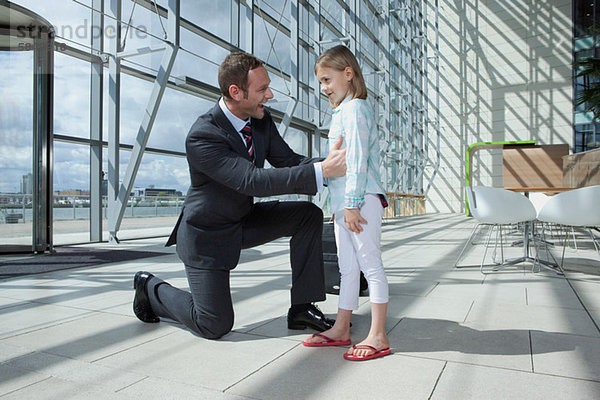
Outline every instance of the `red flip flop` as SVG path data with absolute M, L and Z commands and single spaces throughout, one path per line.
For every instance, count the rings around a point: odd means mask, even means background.
M 312 338 L 317 337 L 324 339 L 323 341 L 319 342 L 309 342 L 303 341 L 302 344 L 308 347 L 314 347 L 337 346 L 346 346 L 351 344 L 351 340 L 342 341 L 338 341 L 330 338 L 320 333 L 312 334 Z
M 344 359 L 352 361 L 363 361 L 376 358 L 382 357 L 390 354 L 392 349 L 388 348 L 378 350 L 374 347 L 369 345 L 353 345 L 351 349 L 369 349 L 375 352 L 369 355 L 361 356 L 355 356 L 354 354 L 346 353 L 344 355 Z

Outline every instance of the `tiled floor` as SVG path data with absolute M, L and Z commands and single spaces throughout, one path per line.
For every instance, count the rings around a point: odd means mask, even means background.
M 475 222 L 461 215 L 449 214 L 405 218 L 384 223 L 382 247 L 391 293 L 387 325 L 394 354 L 384 358 L 361 363 L 352 363 L 341 358 L 345 348 L 305 348 L 300 341 L 312 331 L 288 331 L 284 318 L 289 304 L 290 274 L 286 239 L 243 252 L 241 262 L 231 278 L 236 318 L 234 331 L 216 342 L 199 338 L 175 323 L 143 324 L 131 312 L 133 273 L 146 269 L 180 287 L 187 287 L 186 275 L 173 249 L 163 247 L 165 238 L 125 241 L 117 247 L 106 244 L 96 246 L 165 252 L 164 256 L 87 268 L 66 270 L 0 281 L 0 399 L 24 399 L 358 399 L 600 399 L 600 256 L 592 249 L 566 250 L 566 279 L 551 272 L 532 273 L 530 263 L 483 276 L 476 267 L 452 268 Z M 357 342 L 369 332 L 369 298 L 361 298 L 361 307 L 353 317 L 352 341 Z M 481 258 L 483 245 L 469 246 L 460 264 L 478 264 Z M 320 306 L 329 315 L 337 310 L 337 296 L 330 295 Z M 517 256 L 523 249 L 517 246 L 507 250 Z

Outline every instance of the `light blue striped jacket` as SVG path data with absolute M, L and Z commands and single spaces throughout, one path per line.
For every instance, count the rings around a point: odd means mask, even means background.
M 335 143 L 338 136 L 342 135 L 344 139 L 342 147 L 347 149 L 346 157 L 347 171 L 345 176 L 332 178 L 328 178 L 328 188 L 330 196 L 330 210 L 332 214 L 347 208 L 360 208 L 364 200 L 365 194 L 385 194 L 379 171 L 380 159 L 380 149 L 377 129 L 372 111 L 366 100 L 347 98 L 337 107 L 333 111 L 328 139 L 329 148 Z

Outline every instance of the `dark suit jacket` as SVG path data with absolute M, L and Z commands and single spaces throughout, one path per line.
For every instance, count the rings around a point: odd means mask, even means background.
M 177 243 L 177 253 L 186 265 L 199 268 L 233 269 L 238 263 L 242 242 L 241 222 L 253 209 L 253 196 L 269 196 L 285 194 L 315 194 L 317 190 L 316 180 L 313 163 L 319 160 L 305 157 L 293 152 L 280 136 L 268 110 L 262 119 L 252 119 L 252 134 L 255 151 L 256 165 L 252 164 L 244 143 L 217 103 L 211 110 L 197 119 L 186 138 L 186 151 L 191 179 L 191 184 L 178 221 L 166 245 Z M 265 159 L 275 168 L 263 169 Z

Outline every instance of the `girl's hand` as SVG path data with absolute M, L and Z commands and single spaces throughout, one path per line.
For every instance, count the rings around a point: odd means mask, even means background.
M 344 220 L 347 225 L 349 230 L 355 233 L 359 233 L 363 231 L 361 224 L 365 224 L 369 223 L 360 215 L 360 209 L 344 209 Z

